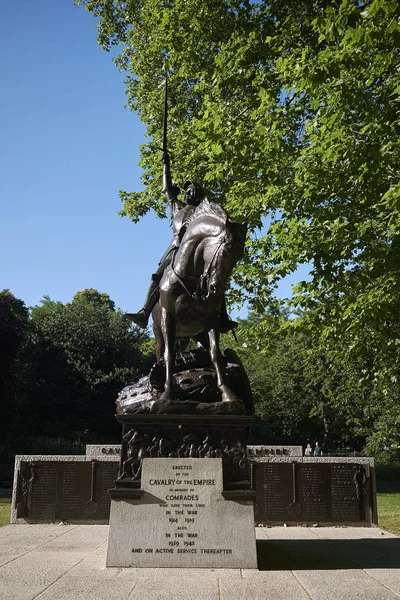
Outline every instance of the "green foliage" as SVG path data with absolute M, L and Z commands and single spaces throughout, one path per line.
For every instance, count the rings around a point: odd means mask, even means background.
M 240 323 L 238 334 L 240 342 L 237 349 L 243 361 L 251 383 L 257 415 L 268 424 L 276 438 L 284 439 L 289 442 L 306 444 L 308 440 L 336 446 L 346 441 L 346 437 L 351 435 L 350 428 L 346 426 L 343 413 L 334 406 L 333 399 L 337 388 L 333 382 L 326 350 L 319 346 L 317 337 L 299 331 L 293 328 L 284 328 L 288 321 L 288 315 L 275 316 L 268 313 L 263 317 L 251 315 L 249 319 Z
M 398 119 L 400 86 L 398 82 L 400 27 L 398 2 L 386 0 L 340 0 L 332 3 L 303 0 L 288 3 L 277 0 L 250 3 L 245 0 L 75 0 L 98 18 L 99 43 L 107 50 L 114 44 L 122 50 L 115 63 L 127 74 L 127 105 L 138 113 L 147 127 L 148 142 L 142 147 L 144 193 L 121 193 L 123 213 L 135 221 L 151 208 L 162 215 L 165 209 L 160 196 L 161 168 L 159 154 L 162 126 L 162 82 L 166 60 L 170 82 L 170 117 L 169 136 L 175 176 L 181 182 L 188 174 L 202 182 L 236 219 L 248 223 L 253 230 L 246 259 L 236 276 L 241 289 L 260 311 L 269 304 L 271 288 L 278 279 L 294 271 L 298 263 L 310 264 L 312 281 L 299 283 L 293 302 L 307 310 L 306 320 L 329 331 L 357 331 L 361 323 L 384 318 L 398 308 L 399 288 L 399 134 Z M 268 233 L 257 238 L 255 231 L 268 218 Z
M 380 453 L 382 454 L 375 459 L 376 470 L 377 488 L 379 492 L 387 492 L 396 491 L 400 492 L 400 449 L 395 458 L 390 459 L 387 455 L 387 453 Z
M 88 288 L 77 292 L 74 297 L 73 300 L 74 303 L 81 301 L 98 305 L 104 305 L 108 310 L 115 311 L 115 303 L 110 299 L 109 295 L 105 293 L 101 293 L 96 290 L 92 288 Z
M 331 450 L 346 447 L 389 460 L 399 459 L 400 429 L 400 406 L 398 382 L 399 374 L 394 360 L 388 365 L 379 363 L 384 357 L 377 355 L 369 346 L 368 331 L 359 331 L 359 347 L 347 346 L 346 339 L 334 342 L 315 331 L 311 333 L 301 327 L 301 316 L 297 317 L 288 313 L 276 314 L 269 312 L 262 316 L 253 314 L 246 320 L 240 322 L 238 333 L 239 344 L 235 346 L 242 359 L 249 376 L 254 396 L 256 415 L 268 424 L 271 433 L 277 438 L 283 438 L 297 443 L 318 440 Z M 224 344 L 233 345 L 231 338 Z M 270 437 L 266 431 L 266 439 Z
M 287 437 L 277 434 L 275 430 L 274 424 L 271 425 L 256 415 L 251 425 L 250 432 L 248 440 L 248 445 L 269 444 L 277 444 L 275 445 L 283 444 L 287 442 Z
M 49 439 L 63 438 L 65 443 L 80 442 L 101 436 L 103 440 L 117 438 L 119 431 L 114 419 L 115 401 L 118 393 L 124 386 L 140 378 L 148 369 L 153 358 L 148 351 L 148 336 L 130 324 L 123 313 L 117 309 L 109 296 L 90 289 L 78 292 L 70 303 L 55 302 L 46 296 L 40 304 L 31 309 L 29 327 L 16 355 L 8 381 L 6 397 L 9 410 L 6 432 L 7 447 L 23 444 L 30 437 L 42 437 L 47 447 Z M 141 347 L 148 353 L 145 357 Z
M 15 297 L 9 290 L 4 290 L 0 292 L 0 412 L 3 422 L 7 422 L 10 416 L 12 409 L 10 401 L 9 389 L 9 383 L 11 378 L 18 352 L 23 342 L 29 328 L 28 317 L 28 310 L 23 302 Z
M 399 80 L 400 4 L 392 0 L 339 0 L 332 2 L 264 0 L 75 0 L 97 17 L 99 42 L 106 51 L 115 44 L 121 51 L 115 62 L 126 75 L 127 106 L 138 112 L 147 129 L 147 142 L 142 148 L 143 192 L 121 192 L 122 214 L 136 221 L 151 208 L 161 216 L 166 213 L 160 192 L 161 173 L 160 152 L 162 129 L 162 82 L 167 64 L 170 94 L 169 140 L 174 178 L 180 183 L 188 176 L 203 182 L 208 192 L 238 220 L 250 224 L 245 260 L 237 267 L 231 298 L 237 301 L 247 300 L 260 317 L 246 327 L 246 340 L 253 351 L 247 362 L 258 404 L 258 414 L 276 421 L 282 434 L 295 435 L 310 422 L 322 434 L 367 441 L 369 451 L 378 452 L 400 442 L 400 352 L 400 287 Z M 271 295 L 278 280 L 294 272 L 299 264 L 310 265 L 310 278 L 296 285 L 290 307 L 302 313 L 296 319 L 276 320 L 263 316 L 266 309 L 277 311 Z
M 140 352 L 138 347 L 145 337 L 137 328 L 129 329 L 129 323 L 122 313 L 111 308 L 109 297 L 105 293 L 106 300 L 93 301 L 92 294 L 89 298 L 84 291 L 75 295 L 71 303 L 64 304 L 45 298 L 40 306 L 34 307 L 31 312 L 32 321 L 43 341 L 52 341 L 54 349 L 62 352 L 68 364 L 72 366 L 83 375 L 87 382 L 94 385 L 109 381 L 121 370 L 128 369 L 131 376 L 136 376 L 132 371 L 132 366 L 139 362 Z M 97 292 L 99 299 L 101 295 Z M 123 373 L 119 372 L 118 377 Z
M 15 358 L 28 326 L 28 310 L 23 302 L 15 297 L 9 290 L 4 290 L 0 292 L 0 385 L 4 382 L 10 368 Z

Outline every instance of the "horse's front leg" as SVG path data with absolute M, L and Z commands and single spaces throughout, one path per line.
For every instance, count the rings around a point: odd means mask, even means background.
M 216 329 L 209 329 L 208 334 L 209 338 L 210 354 L 216 373 L 217 379 L 217 385 L 222 397 L 222 401 L 240 401 L 237 395 L 226 385 L 221 352 L 220 353 L 219 344 L 220 332 Z
M 163 336 L 160 327 L 156 327 L 153 323 L 153 330 L 156 342 L 156 358 L 158 362 L 161 358 L 163 358 L 165 350 L 165 345 Z
M 175 346 L 176 326 L 174 320 L 171 315 L 167 312 L 165 308 L 161 308 L 161 329 L 164 342 L 164 351 L 165 373 L 166 375 L 164 391 L 159 400 L 168 401 L 173 401 L 172 389 L 173 369 L 175 350 Z
M 165 347 L 164 340 L 161 327 L 161 308 L 158 303 L 154 308 L 152 312 L 153 322 L 153 330 L 156 342 L 156 355 L 157 361 L 161 359 L 164 355 Z

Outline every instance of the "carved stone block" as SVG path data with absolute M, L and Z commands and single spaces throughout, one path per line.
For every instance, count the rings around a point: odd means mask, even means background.
M 223 491 L 222 460 L 213 458 L 144 458 L 142 468 L 142 489 L 128 498 L 113 499 L 111 505 L 107 566 L 114 567 L 173 567 L 232 568 L 257 568 L 253 498 L 227 498 Z
M 246 449 L 249 428 L 252 418 L 247 416 L 221 415 L 154 415 L 118 415 L 117 419 L 123 424 L 120 467 L 116 490 L 122 487 L 140 488 L 142 462 L 144 458 L 221 458 L 223 464 L 224 490 L 241 489 L 251 489 L 250 479 L 249 466 Z

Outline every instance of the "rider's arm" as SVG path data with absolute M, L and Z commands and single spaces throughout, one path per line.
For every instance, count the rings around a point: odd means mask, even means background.
M 163 152 L 162 158 L 163 168 L 163 187 L 162 191 L 164 194 L 170 207 L 173 214 L 174 215 L 176 211 L 176 204 L 180 205 L 183 203 L 177 202 L 177 197 L 179 192 L 179 188 L 172 183 L 172 180 L 170 168 L 170 161 L 169 156 L 167 152 Z

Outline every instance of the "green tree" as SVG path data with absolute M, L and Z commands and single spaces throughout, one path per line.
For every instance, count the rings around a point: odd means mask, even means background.
M 147 127 L 148 142 L 142 147 L 145 192 L 121 193 L 124 214 L 136 221 L 152 207 L 160 214 L 165 213 L 159 190 L 161 178 L 159 152 L 162 127 L 162 91 L 160 87 L 167 58 L 170 83 L 170 142 L 175 176 L 181 181 L 187 174 L 200 179 L 236 219 L 247 222 L 253 230 L 245 263 L 237 270 L 236 279 L 259 312 L 268 305 L 271 288 L 278 279 L 294 271 L 299 263 L 310 264 L 311 282 L 301 282 L 295 290 L 295 303 L 309 310 L 306 317 L 319 325 L 334 330 L 357 330 L 361 322 L 398 309 L 399 285 L 399 137 L 398 116 L 400 87 L 398 83 L 400 24 L 398 3 L 392 0 L 339 0 L 332 2 L 301 0 L 297 2 L 230 0 L 77 0 L 98 18 L 99 42 L 107 50 L 115 44 L 122 49 L 115 62 L 126 73 L 128 105 L 138 113 Z M 257 237 L 255 231 L 269 217 L 267 234 Z
M 332 376 L 332 384 L 343 404 L 330 397 L 330 404 L 345 412 L 349 431 L 379 445 L 393 443 L 400 437 L 398 373 L 400 339 L 398 321 L 400 309 L 399 94 L 400 4 L 393 0 L 280 1 L 209 0 L 77 0 L 98 19 L 98 39 L 104 50 L 117 45 L 121 51 L 115 62 L 126 75 L 127 106 L 138 112 L 147 129 L 148 142 L 142 146 L 143 192 L 121 192 L 122 214 L 136 221 L 151 208 L 163 217 L 166 209 L 160 195 L 161 167 L 159 158 L 162 130 L 162 83 L 166 63 L 170 82 L 169 140 L 175 179 L 182 182 L 187 175 L 200 180 L 216 200 L 224 204 L 233 217 L 250 225 L 246 257 L 235 273 L 236 285 L 231 292 L 232 299 L 248 299 L 252 308 L 261 315 L 271 303 L 271 294 L 279 279 L 295 271 L 299 263 L 310 266 L 310 279 L 297 284 L 291 305 L 303 312 L 301 317 L 283 325 L 316 336 Z M 357 404 L 352 416 L 349 401 Z M 257 331 L 269 330 L 267 321 Z
M 268 424 L 274 437 L 291 442 L 302 443 L 318 440 L 335 447 L 348 439 L 351 429 L 346 422 L 346 418 L 336 401 L 338 385 L 326 348 L 322 347 L 316 334 L 311 335 L 292 327 L 288 328 L 284 326 L 289 320 L 289 315 L 284 313 L 278 317 L 268 313 L 262 317 L 252 314 L 247 320 L 241 321 L 238 336 L 240 341 L 237 350 L 242 359 L 249 377 L 254 397 L 256 415 Z
M 397 456 L 400 437 L 400 391 L 399 354 L 393 341 L 392 356 L 386 351 L 379 354 L 376 350 L 376 331 L 359 330 L 356 345 L 348 345 L 348 338 L 333 340 L 316 331 L 311 333 L 303 330 L 303 326 L 295 326 L 302 321 L 284 312 L 280 316 L 269 312 L 262 316 L 251 314 L 248 319 L 241 321 L 238 333 L 239 343 L 235 346 L 242 359 L 248 373 L 254 396 L 256 415 L 269 425 L 269 431 L 264 432 L 268 440 L 271 434 L 278 438 L 304 443 L 308 440 L 319 439 L 331 448 L 343 446 L 358 450 L 365 448 L 367 452 L 374 455 Z M 385 342 L 390 338 L 386 331 Z
M 16 372 L 20 374 L 15 388 L 15 405 L 14 434 L 37 436 L 59 437 L 74 440 L 86 435 L 109 439 L 118 435 L 119 430 L 114 417 L 117 394 L 124 386 L 134 382 L 148 370 L 152 360 L 142 350 L 142 345 L 147 353 L 148 336 L 130 324 L 123 313 L 117 310 L 107 294 L 101 294 L 95 290 L 84 290 L 75 295 L 72 302 L 64 304 L 45 297 L 39 306 L 33 307 L 31 311 L 31 333 L 16 362 Z
M 0 390 L 6 383 L 10 369 L 26 333 L 28 326 L 28 310 L 23 301 L 18 299 L 8 290 L 2 290 L 0 293 Z
M 81 300 L 98 305 L 102 305 L 106 306 L 110 310 L 115 310 L 115 303 L 110 299 L 109 295 L 105 293 L 101 293 L 93 288 L 88 288 L 83 290 L 76 293 L 73 299 L 73 302 L 77 302 Z
M 399 348 L 400 326 L 400 313 L 394 313 L 389 320 L 384 319 L 378 328 L 375 323 L 368 323 L 351 336 L 343 336 L 335 340 L 325 338 L 321 341 L 327 348 L 331 363 L 330 370 L 336 381 L 335 407 L 346 415 L 346 424 L 350 439 L 357 437 L 366 439 L 366 450 L 369 454 L 390 456 L 400 458 L 397 447 L 400 443 L 400 357 Z
M 23 301 L 18 299 L 8 290 L 4 290 L 0 292 L 0 412 L 2 416 L 2 420 L 5 425 L 3 432 L 5 435 L 13 409 L 11 395 L 12 397 L 12 388 L 13 374 L 19 349 L 23 343 L 29 329 L 28 314 L 28 310 Z

